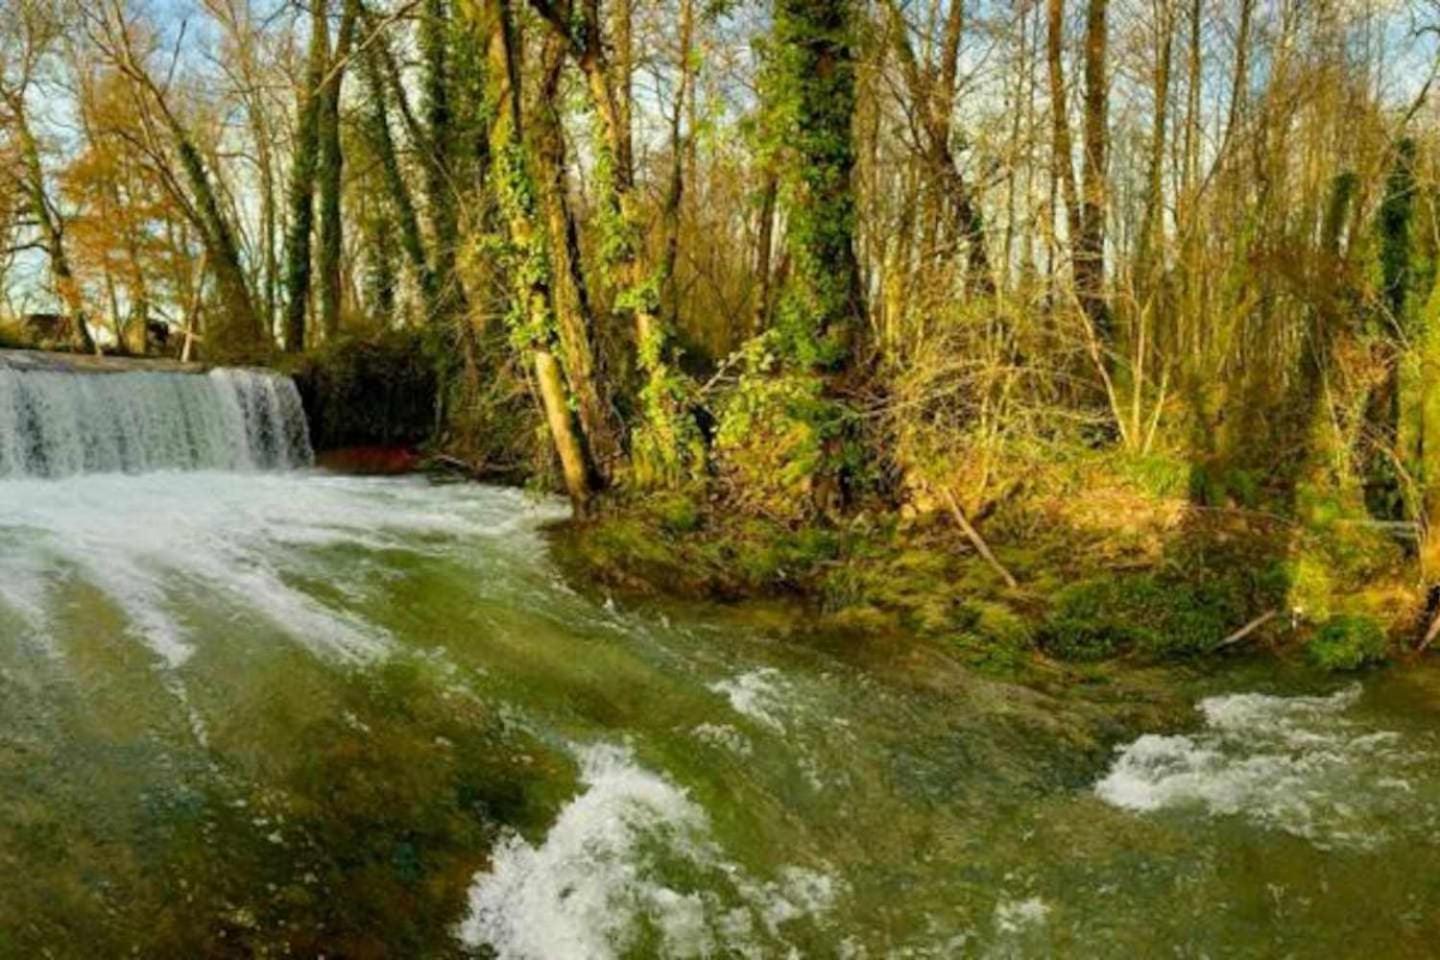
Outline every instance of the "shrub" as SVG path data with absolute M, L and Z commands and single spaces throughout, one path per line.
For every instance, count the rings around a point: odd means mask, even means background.
M 409 331 L 391 331 L 373 339 L 340 341 L 299 357 L 290 371 L 294 377 L 309 419 L 313 443 L 317 450 L 369 445 L 415 445 L 428 440 L 435 427 L 436 370 L 419 335 Z

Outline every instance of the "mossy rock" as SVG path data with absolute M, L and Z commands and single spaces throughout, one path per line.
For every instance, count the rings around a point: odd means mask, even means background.
M 1372 617 L 1360 614 L 1340 614 L 1330 618 L 1320 627 L 1306 645 L 1305 651 L 1308 660 L 1317 667 L 1329 671 L 1346 671 L 1355 670 L 1385 660 L 1388 652 L 1388 639 L 1381 625 Z

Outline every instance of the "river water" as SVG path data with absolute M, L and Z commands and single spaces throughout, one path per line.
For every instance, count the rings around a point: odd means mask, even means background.
M 1332 681 L 1268 662 L 1203 673 L 1074 678 L 1029 690 L 966 674 L 937 649 L 902 642 L 790 637 L 792 614 L 622 603 L 569 586 L 550 558 L 541 528 L 565 509 L 511 490 L 299 470 L 80 474 L 0 480 L 0 957 L 757 957 L 1434 957 L 1440 928 L 1440 672 L 1415 667 Z
M 786 641 L 777 624 L 700 609 L 624 608 L 570 589 L 549 560 L 539 526 L 563 511 L 510 490 L 298 473 L 191 472 L 6 481 L 0 491 L 0 953 L 9 956 L 436 956 L 569 957 L 1330 956 L 1431 956 L 1440 938 L 1440 679 L 1433 670 L 1398 670 L 1340 683 L 1257 670 L 1185 680 L 1195 695 L 1166 731 L 1120 731 L 1121 696 L 1054 697 L 966 677 L 935 654 Z

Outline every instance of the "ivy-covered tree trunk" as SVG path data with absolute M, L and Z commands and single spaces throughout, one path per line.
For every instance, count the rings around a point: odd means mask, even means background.
M 1424 536 L 1421 558 L 1422 571 L 1428 583 L 1440 581 L 1440 271 L 1437 271 L 1434 284 L 1421 317 L 1421 328 L 1418 332 L 1419 368 L 1419 389 L 1418 410 L 1420 423 L 1418 461 L 1421 484 L 1421 514 Z
M 314 214 L 313 202 L 319 152 L 321 99 L 328 52 L 328 21 L 326 0 L 314 0 L 306 75 L 301 95 L 289 188 L 289 220 L 285 245 L 285 280 L 286 296 L 285 351 L 293 353 L 303 351 L 306 343 L 306 321 L 310 297 L 311 275 L 311 242 Z
M 343 243 L 343 226 L 341 205 L 343 156 L 340 135 L 340 97 L 358 11 L 358 0 L 346 0 L 334 52 L 330 59 L 320 96 L 318 124 L 319 130 L 319 158 L 318 181 L 320 214 L 319 223 L 319 318 L 321 329 L 327 341 L 333 339 L 338 332 L 342 285 L 341 258 Z
M 850 0 L 777 0 L 775 11 L 775 60 L 768 95 L 777 144 L 783 152 L 781 199 L 788 223 L 786 240 L 791 270 L 780 302 L 776 324 L 787 360 L 795 368 L 839 372 L 851 363 L 864 312 L 858 266 L 854 251 L 856 211 L 852 179 L 856 156 L 852 128 L 855 105 L 855 59 Z
M 205 348 L 207 358 L 240 361 L 262 359 L 274 348 L 269 332 L 262 328 L 231 225 L 222 211 L 220 202 L 200 154 L 177 119 L 167 113 L 177 144 L 177 151 L 192 192 L 200 229 L 215 278 L 221 307 L 219 322 L 207 324 Z
M 1375 223 L 1379 250 L 1381 312 L 1372 325 L 1375 336 L 1400 343 L 1401 349 L 1385 349 L 1381 356 L 1384 374 L 1370 395 L 1366 414 L 1374 444 L 1367 473 L 1367 487 L 1372 513 L 1390 519 L 1401 519 L 1404 514 L 1404 488 L 1394 464 L 1415 465 L 1417 437 L 1419 362 L 1414 349 L 1417 333 L 1410 303 L 1416 185 L 1415 170 L 1416 150 L 1414 141 L 1407 138 L 1398 142 Z
M 560 112 L 560 82 L 566 55 L 564 42 L 552 34 L 546 41 L 541 56 L 541 84 L 536 96 L 534 121 L 529 126 L 553 264 L 553 296 L 563 364 L 574 394 L 576 411 L 601 480 L 609 479 L 608 467 L 620 456 L 619 428 L 605 394 L 599 368 L 600 355 L 595 347 L 595 321 L 584 271 L 578 233 L 568 198 L 564 134 Z
M 564 371 L 557 356 L 560 340 L 554 313 L 550 254 L 540 222 L 539 197 L 524 136 L 521 79 L 519 68 L 516 29 L 508 0 L 487 0 L 492 6 L 491 26 L 493 30 L 491 82 L 500 85 L 493 100 L 498 107 L 492 129 L 491 154 L 494 165 L 493 188 L 508 230 L 508 241 L 501 252 L 511 285 L 510 326 L 512 343 L 530 360 L 545 419 L 561 465 L 566 490 L 577 513 L 586 513 L 595 488 L 595 474 L 580 424 L 572 411 Z M 471 12 L 477 26 L 483 20 Z
M 672 338 L 661 315 L 661 291 L 666 283 L 658 267 L 652 269 L 644 259 L 645 219 L 635 187 L 630 119 L 622 43 L 622 69 L 617 71 L 607 55 L 597 4 L 583 3 L 576 17 L 548 0 L 530 0 L 537 13 L 565 41 L 584 78 L 599 129 L 596 146 L 595 177 L 599 197 L 602 258 L 618 312 L 632 318 L 636 341 L 640 415 L 631 436 L 632 480 L 641 487 L 677 486 L 704 470 L 704 445 L 689 409 L 689 386 L 675 367 Z

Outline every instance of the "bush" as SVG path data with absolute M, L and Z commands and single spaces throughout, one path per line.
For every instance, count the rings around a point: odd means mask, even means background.
M 1367 615 L 1341 615 L 1333 616 L 1322 625 L 1306 646 L 1306 656 L 1315 666 L 1328 671 L 1355 670 L 1367 665 L 1383 661 L 1388 651 L 1388 641 L 1384 631 L 1376 620 Z
M 421 444 L 430 438 L 435 426 L 436 373 L 419 334 L 407 331 L 392 331 L 367 340 L 343 340 L 301 356 L 288 371 L 293 375 L 309 420 L 313 445 L 318 451 L 353 446 L 385 445 L 408 446 Z

